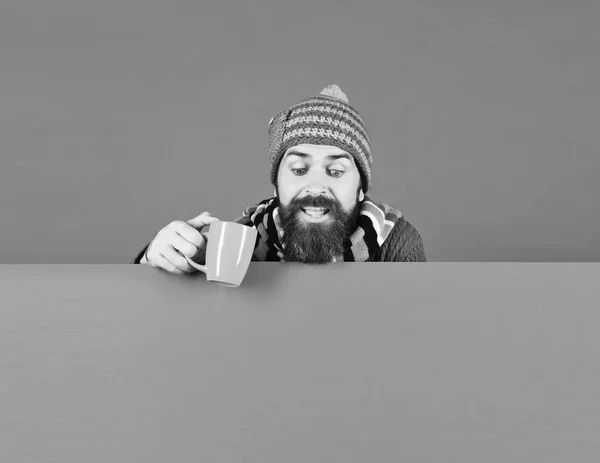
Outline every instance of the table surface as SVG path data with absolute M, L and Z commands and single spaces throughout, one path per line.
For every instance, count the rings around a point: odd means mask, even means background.
M 341 263 L 318 266 L 253 262 L 241 287 L 227 288 L 208 283 L 203 274 L 178 276 L 144 265 L 0 265 L 0 462 L 108 462 L 112 463 L 217 462 L 293 463 L 298 462 L 571 462 L 596 461 L 600 453 L 600 263 Z

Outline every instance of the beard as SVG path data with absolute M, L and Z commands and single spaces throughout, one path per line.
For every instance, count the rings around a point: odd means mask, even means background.
M 284 206 L 279 203 L 279 214 L 283 231 L 282 243 L 284 247 L 283 253 L 286 261 L 308 263 L 330 263 L 334 257 L 339 260 L 343 257 L 345 241 L 356 227 L 360 210 L 358 199 L 351 211 L 346 212 L 337 201 L 319 196 L 321 197 L 306 197 L 292 200 L 289 205 Z M 316 223 L 306 220 L 302 207 L 322 207 L 330 210 L 325 221 Z

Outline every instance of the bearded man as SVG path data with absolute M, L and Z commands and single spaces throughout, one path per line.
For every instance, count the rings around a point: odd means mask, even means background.
M 274 196 L 247 207 L 235 221 L 258 230 L 252 261 L 274 261 L 319 264 L 335 262 L 427 262 L 420 233 L 403 216 L 400 210 L 386 203 L 373 201 L 367 194 L 371 185 L 372 158 L 369 138 L 362 117 L 350 104 L 346 95 L 337 85 L 329 85 L 318 94 L 305 99 L 274 116 L 269 123 L 269 158 L 271 183 L 275 188 Z M 206 241 L 199 230 L 217 219 L 207 211 L 188 221 L 175 220 L 159 231 L 156 236 L 131 262 L 146 264 L 177 274 L 196 272 L 185 257 L 204 265 Z

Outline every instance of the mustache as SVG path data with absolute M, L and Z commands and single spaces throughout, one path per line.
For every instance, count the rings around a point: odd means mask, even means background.
M 324 208 L 332 210 L 338 210 L 338 203 L 335 201 L 321 196 L 317 197 L 311 197 L 306 197 L 295 199 L 291 202 L 290 206 L 297 208 L 315 207 L 316 208 Z

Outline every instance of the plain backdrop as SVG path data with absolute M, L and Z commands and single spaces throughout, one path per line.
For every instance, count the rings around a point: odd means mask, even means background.
M 168 221 L 189 219 L 207 210 L 225 221 L 238 217 L 244 208 L 274 194 L 268 173 L 267 126 L 272 115 L 334 83 L 339 85 L 367 123 L 374 155 L 372 199 L 395 205 L 421 233 L 429 261 L 600 261 L 600 2 L 593 0 L 398 0 L 341 1 L 207 0 L 2 0 L 0 10 L 0 263 L 127 263 Z

